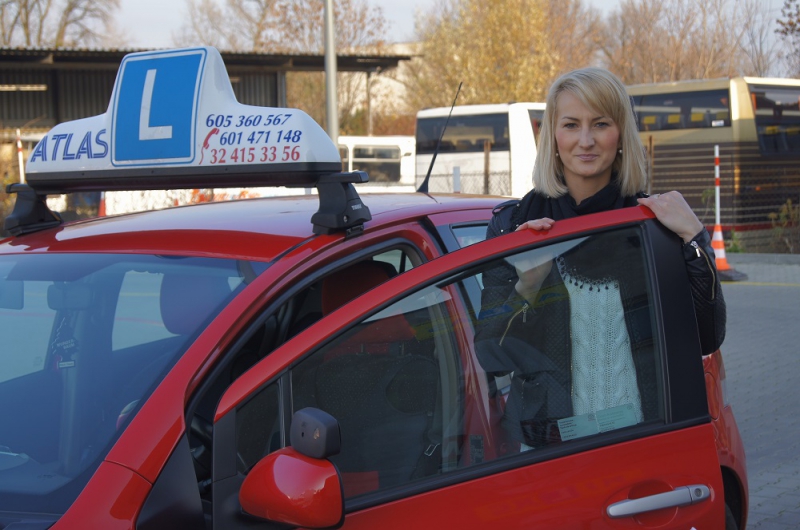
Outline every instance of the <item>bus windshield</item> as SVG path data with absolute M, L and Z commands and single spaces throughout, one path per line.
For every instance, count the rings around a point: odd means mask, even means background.
M 792 153 L 800 153 L 800 111 L 799 107 L 800 95 L 800 87 L 757 85 L 750 83 L 749 87 L 754 112 L 759 143 L 762 153 L 767 154 Z
M 494 114 L 481 114 L 465 116 L 451 115 L 438 152 L 484 152 L 488 141 L 489 151 L 508 151 L 510 146 L 509 139 L 509 122 L 508 113 L 498 113 Z M 447 115 L 439 117 L 423 118 L 417 120 L 416 145 L 416 154 L 432 154 L 436 149 L 438 141 L 447 120 Z

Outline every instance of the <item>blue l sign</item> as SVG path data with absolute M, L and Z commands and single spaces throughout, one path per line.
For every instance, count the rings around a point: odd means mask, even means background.
M 194 159 L 195 125 L 200 85 L 206 54 L 205 50 L 192 50 L 176 54 L 165 52 L 134 56 L 125 60 L 121 66 L 112 118 L 113 164 L 130 165 L 161 163 L 170 164 L 190 162 Z

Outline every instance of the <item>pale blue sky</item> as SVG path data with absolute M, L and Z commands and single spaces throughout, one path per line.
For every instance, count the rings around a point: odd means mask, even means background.
M 185 0 L 121 0 L 121 11 L 117 23 L 126 32 L 131 48 L 160 48 L 172 46 L 172 35 L 182 26 L 181 21 L 186 12 Z M 430 0 L 366 0 L 372 5 L 381 7 L 390 23 L 389 40 L 395 42 L 402 42 L 412 40 L 414 36 L 414 15 L 416 11 L 430 4 Z M 599 8 L 603 12 L 608 12 L 619 4 L 619 0 L 588 0 L 589 4 Z M 758 0 L 777 17 L 784 0 Z

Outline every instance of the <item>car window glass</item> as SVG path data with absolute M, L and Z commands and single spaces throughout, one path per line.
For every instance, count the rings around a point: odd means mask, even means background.
M 664 413 L 659 351 L 646 262 L 638 229 L 625 229 L 569 240 L 503 258 L 412 293 L 362 321 L 296 365 L 291 374 L 293 410 L 311 406 L 325 410 L 338 419 L 342 430 L 342 452 L 331 459 L 341 470 L 346 498 L 404 485 L 436 475 L 555 446 L 579 448 L 574 441 L 596 437 L 599 443 L 614 443 L 607 434 L 647 423 L 663 423 Z M 457 282 L 481 274 L 486 279 L 485 300 L 473 343 L 457 339 L 462 332 L 472 335 L 472 321 L 462 321 L 456 304 Z M 545 265 L 547 272 L 542 288 L 530 301 L 521 300 L 506 288 L 516 276 L 515 265 L 522 269 Z
M 264 456 L 282 447 L 279 392 L 277 383 L 273 383 L 257 393 L 247 402 L 237 409 L 236 422 L 237 467 L 240 473 L 246 473 Z
M 321 318 L 329 314 L 347 302 L 395 276 L 413 268 L 419 261 L 418 257 L 405 248 L 393 248 L 348 264 L 332 272 L 299 293 L 286 306 L 292 308 L 287 311 L 289 321 L 286 338 L 277 342 L 281 343 L 296 335 Z
M 15 508 L 55 513 L 69 505 L 135 415 L 157 383 L 211 321 L 242 288 L 243 270 L 253 271 L 257 268 L 236 260 L 149 255 L 41 253 L 0 255 L 0 329 L 8 346 L 0 350 L 0 402 L 20 405 L 0 409 L 0 455 L 14 463 L 0 465 L 0 510 L 7 509 L 16 498 Z M 49 476 L 46 482 L 35 478 Z
M 160 304 L 160 288 L 163 274 L 133 271 L 129 271 L 124 276 L 116 309 L 114 327 L 112 333 L 112 349 L 117 350 L 175 336 L 165 328 L 161 315 Z
M 3 368 L 0 372 L 0 382 L 6 381 L 44 369 L 48 344 L 50 337 L 55 311 L 47 306 L 47 288 L 53 282 L 41 281 L 33 281 L 25 282 L 7 279 L 13 263 L 1 263 L 0 268 L 0 334 L 3 338 Z
M 161 299 L 162 285 L 164 274 L 160 272 L 138 271 L 125 271 L 117 302 L 112 334 L 112 350 L 116 351 L 121 349 L 166 339 L 178 335 L 168 330 L 169 320 L 165 323 L 162 311 L 171 311 Z M 218 295 L 222 297 L 235 290 L 243 281 L 236 270 L 232 270 L 226 275 L 220 275 Z M 186 313 L 187 317 L 192 313 L 187 307 Z
M 452 227 L 453 232 L 460 248 L 462 248 L 485 240 L 486 234 L 486 224 L 481 224 L 479 225 L 465 225 Z

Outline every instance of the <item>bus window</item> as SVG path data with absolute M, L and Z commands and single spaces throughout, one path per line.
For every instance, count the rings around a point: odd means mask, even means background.
M 639 118 L 639 131 L 650 131 L 674 129 L 691 129 L 730 126 L 729 93 L 727 89 L 715 90 L 657 94 L 636 96 L 634 100 L 636 113 Z
M 502 114 L 478 114 L 466 116 L 451 115 L 438 152 L 485 152 L 485 142 L 489 142 L 491 151 L 509 151 L 509 134 L 508 113 Z M 441 134 L 447 120 L 447 115 L 441 117 L 421 118 L 417 120 L 417 145 L 416 150 L 417 154 L 432 154 L 435 150 Z
M 539 145 L 538 139 L 542 124 L 544 110 L 536 109 L 529 109 L 529 115 L 536 145 Z
M 400 163 L 402 154 L 399 147 L 362 145 L 354 147 L 353 152 L 353 170 L 365 171 L 369 174 L 371 182 L 399 182 L 401 177 Z
M 339 146 L 339 151 L 342 164 L 342 171 L 345 172 L 351 171 L 349 164 L 349 149 L 345 146 Z
M 759 143 L 762 153 L 766 154 L 785 153 L 800 153 L 800 111 L 799 107 L 800 95 L 800 87 L 787 87 L 760 85 L 748 85 L 754 112 Z

